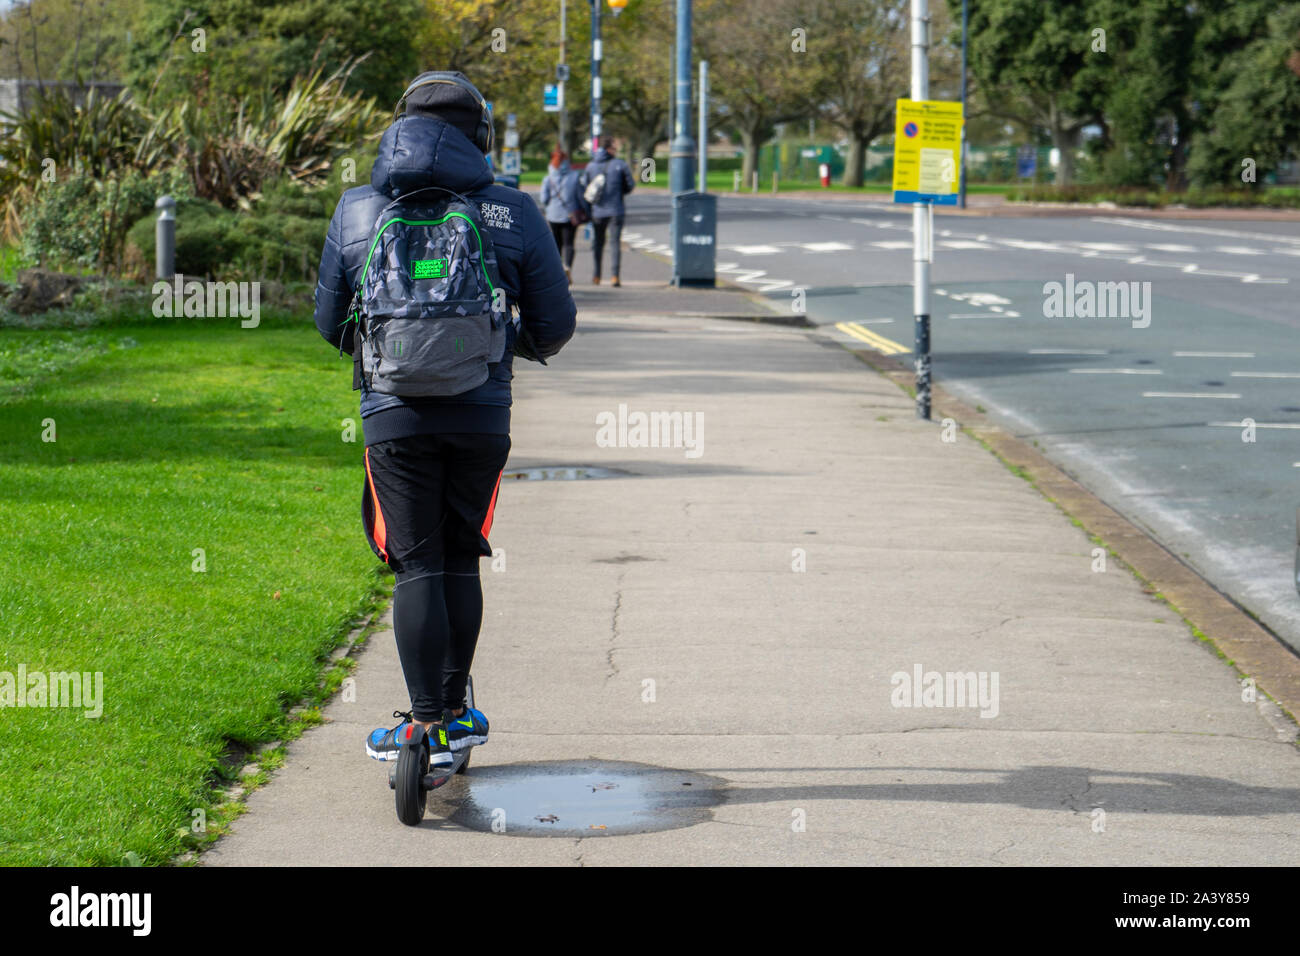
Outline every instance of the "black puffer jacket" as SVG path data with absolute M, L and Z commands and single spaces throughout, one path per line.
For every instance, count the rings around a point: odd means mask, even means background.
M 333 215 L 322 255 L 315 298 L 315 321 L 320 334 L 333 346 L 351 354 L 353 325 L 345 323 L 346 313 L 359 280 L 372 228 L 383 207 L 396 197 L 427 186 L 438 186 L 463 194 L 478 206 L 482 219 L 490 231 L 508 303 L 519 307 L 521 321 L 542 359 L 557 353 L 574 333 L 576 311 L 558 251 L 542 215 L 531 198 L 515 189 L 495 184 L 484 155 L 456 128 L 430 116 L 401 116 L 383 135 L 369 185 L 350 189 L 341 198 Z M 446 398 L 405 398 L 362 390 L 361 413 L 367 445 L 417 434 L 448 432 L 509 433 L 514 333 L 511 325 L 504 360 L 491 366 L 488 380 L 472 390 Z

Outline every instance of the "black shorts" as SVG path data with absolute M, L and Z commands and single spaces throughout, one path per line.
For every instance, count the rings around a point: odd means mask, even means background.
M 366 472 L 363 493 L 363 523 L 372 551 L 396 572 L 477 571 L 479 557 L 492 555 L 489 538 L 502 474 L 510 448 L 509 435 L 480 433 L 460 433 L 412 436 L 367 446 L 365 458 Z

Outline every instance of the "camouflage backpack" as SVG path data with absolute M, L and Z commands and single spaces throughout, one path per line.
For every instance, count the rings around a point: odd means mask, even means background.
M 506 303 L 493 246 L 476 207 L 467 198 L 435 186 L 405 194 L 383 208 L 375 223 L 349 318 L 358 322 L 354 344 L 354 388 L 365 386 L 372 391 L 403 396 L 452 396 L 469 390 L 488 380 L 489 365 L 502 360 L 506 341 Z

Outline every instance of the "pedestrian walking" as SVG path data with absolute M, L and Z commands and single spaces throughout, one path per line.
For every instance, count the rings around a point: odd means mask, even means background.
M 590 205 L 593 230 L 594 284 L 600 285 L 603 253 L 607 237 L 610 243 L 611 285 L 620 287 L 621 237 L 625 214 L 624 197 L 634 189 L 634 180 L 626 162 L 616 156 L 613 141 L 602 138 L 592 160 L 583 171 L 579 179 L 585 201 Z
M 558 148 L 552 153 L 547 175 L 543 180 L 540 200 L 545 216 L 563 260 L 566 275 L 571 285 L 572 279 L 571 270 L 575 252 L 574 243 L 577 227 L 589 220 L 590 214 L 579 188 L 579 173 L 571 168 L 568 154 Z

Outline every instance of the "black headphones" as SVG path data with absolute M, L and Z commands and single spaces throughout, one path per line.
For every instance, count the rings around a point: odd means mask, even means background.
M 410 84 L 398 101 L 394 113 L 394 120 L 400 115 L 410 94 L 420 87 L 440 83 L 458 86 L 471 94 L 480 106 L 481 114 L 473 142 L 485 155 L 491 153 L 494 147 L 494 128 L 490 110 L 485 99 L 475 86 L 462 73 L 449 71 L 432 71 L 420 75 Z

